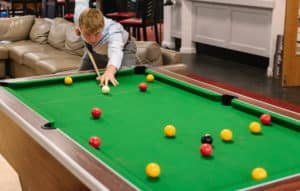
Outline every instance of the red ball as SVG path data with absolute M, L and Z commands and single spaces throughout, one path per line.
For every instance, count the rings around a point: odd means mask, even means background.
M 200 151 L 203 156 L 211 156 L 212 154 L 212 146 L 209 144 L 205 143 L 200 146 Z
M 91 112 L 92 117 L 96 119 L 99 118 L 100 118 L 100 117 L 102 113 L 102 111 L 98 108 L 96 107 L 92 109 Z
M 90 136 L 89 143 L 92 147 L 93 147 L 97 149 L 100 147 L 101 143 L 101 141 L 99 137 L 93 136 L 91 138 Z
M 139 86 L 140 91 L 142 91 L 143 92 L 147 90 L 147 84 L 145 83 L 140 83 Z
M 261 115 L 260 119 L 263 124 L 268 125 L 271 123 L 271 116 L 267 114 L 262 114 L 264 115 Z

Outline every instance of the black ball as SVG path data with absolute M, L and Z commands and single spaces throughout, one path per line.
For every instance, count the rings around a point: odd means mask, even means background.
M 212 144 L 213 140 L 212 136 L 209 134 L 205 134 L 205 135 L 201 137 L 201 142 L 202 144 L 207 143 L 208 144 Z

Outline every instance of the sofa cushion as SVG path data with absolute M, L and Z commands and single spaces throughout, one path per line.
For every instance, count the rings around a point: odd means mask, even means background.
M 44 19 L 38 18 L 36 18 L 34 23 L 31 29 L 30 34 L 29 36 L 32 41 L 42 44 L 47 43 L 49 31 L 50 31 L 51 23 Z
M 168 65 L 181 63 L 181 54 L 178 52 L 173 50 L 162 48 L 161 49 L 162 55 L 163 65 Z
M 6 75 L 6 65 L 5 61 L 1 60 L 0 61 L 0 78 L 4 78 Z
M 137 49 L 137 55 L 136 53 L 137 58 L 137 62 L 138 64 L 147 65 L 154 65 L 152 66 L 162 65 L 162 58 L 160 46 L 155 42 L 151 41 L 135 41 Z
M 74 56 L 63 51 L 59 51 L 59 50 L 54 48 L 50 46 L 46 47 L 48 48 L 43 49 L 43 51 L 39 52 L 29 52 L 25 54 L 24 53 L 23 60 L 23 64 L 26 65 L 30 66 L 34 63 L 39 61 L 40 60 L 52 58 L 59 58 L 64 59 L 68 57 L 72 57 Z M 80 56 L 76 56 L 78 57 L 78 60 L 82 59 L 81 58 Z
M 71 58 L 70 56 L 66 57 L 55 57 L 43 59 L 38 61 L 39 62 L 31 63 L 31 68 L 32 68 L 38 72 L 36 73 L 46 73 L 51 74 L 64 71 L 77 69 L 79 67 L 81 60 L 78 56 L 71 55 Z
M 12 19 L 8 18 L 1 18 L 0 23 L 1 27 L 0 28 L 0 40 L 3 41 L 1 40 L 6 40 L 7 33 L 9 30 L 10 24 L 12 23 Z
M 66 31 L 66 27 L 68 22 L 62 18 L 55 18 L 53 23 L 50 28 L 50 31 L 48 37 L 48 43 L 54 47 L 59 49 L 64 50 L 65 48 Z
M 25 41 L 20 41 L 6 45 L 9 51 L 9 59 L 10 59 L 20 64 L 23 64 L 23 57 L 25 53 L 32 52 L 38 52 L 43 50 L 47 45 L 42 45 L 32 42 L 34 41 L 27 40 Z
M 66 33 L 65 48 L 68 53 L 76 55 L 82 56 L 84 52 L 84 43 L 80 36 L 77 35 L 75 31 L 75 25 L 72 23 L 68 23 L 66 29 Z
M 6 19 L 0 21 L 0 40 L 6 40 L 15 41 L 27 39 L 31 28 L 34 21 L 35 16 L 28 15 L 28 16 L 17 17 L 13 17 Z

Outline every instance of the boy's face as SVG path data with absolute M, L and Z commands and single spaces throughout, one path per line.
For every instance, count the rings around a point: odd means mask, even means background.
M 95 45 L 101 40 L 102 34 L 101 36 L 101 31 L 94 33 L 90 33 L 83 29 L 80 29 L 81 35 L 84 41 L 85 41 L 89 44 L 91 45 Z

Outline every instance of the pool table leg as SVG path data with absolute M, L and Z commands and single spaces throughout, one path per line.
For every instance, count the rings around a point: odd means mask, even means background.
M 45 150 L 34 140 L 20 127 L 4 113 L 0 110 L 0 152 L 17 172 L 20 179 L 23 191 L 32 190 L 37 190 L 50 191 L 57 190 L 72 191 L 77 190 L 81 191 L 90 190 L 51 155 Z

